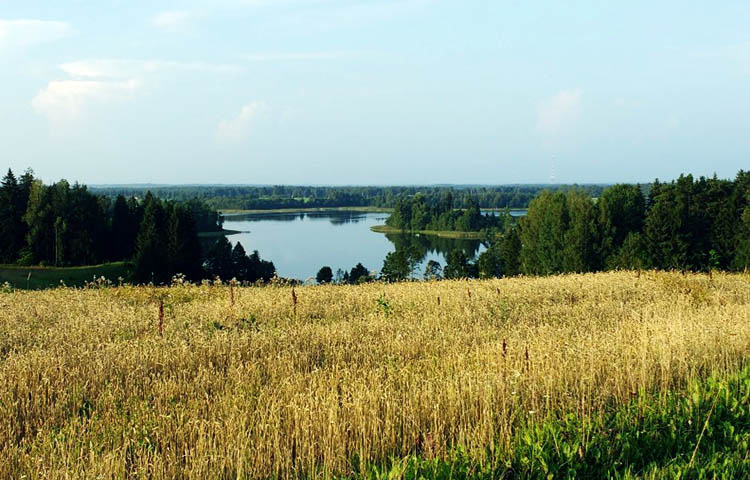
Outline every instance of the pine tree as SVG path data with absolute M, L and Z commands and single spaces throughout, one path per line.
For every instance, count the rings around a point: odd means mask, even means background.
M 500 244 L 500 261 L 503 266 L 505 276 L 515 276 L 521 274 L 521 252 L 522 248 L 521 239 L 519 233 L 520 227 L 512 227 L 504 234 Z
M 20 210 L 20 203 L 19 198 L 22 193 L 16 178 L 11 169 L 9 169 L 7 174 L 2 180 L 2 184 L 0 188 L 0 263 L 14 263 L 18 258 L 19 252 L 23 245 L 24 235 L 24 225 L 22 219 L 25 209 Z
M 501 278 L 504 274 L 504 270 L 501 258 L 501 242 L 495 242 L 486 250 L 480 254 L 477 263 L 479 275 L 480 278 Z
M 565 264 L 565 257 L 564 252 L 566 243 L 565 236 L 569 222 L 566 196 L 560 192 L 554 193 L 545 190 L 535 199 L 531 202 L 526 216 L 522 220 L 520 233 L 523 246 L 521 253 L 521 262 L 523 271 L 528 274 L 537 274 L 544 275 L 564 272 Z
M 169 271 L 168 243 L 166 232 L 166 222 L 165 213 L 161 201 L 148 192 L 144 200 L 144 216 L 137 236 L 133 276 L 135 281 L 139 283 L 147 283 L 152 282 L 156 284 L 168 282 L 170 278 Z
M 468 258 L 462 249 L 454 249 L 447 254 L 447 262 L 443 272 L 446 279 L 453 279 L 468 278 L 472 277 Z
M 396 251 L 388 253 L 385 257 L 381 273 L 385 280 L 391 282 L 402 281 L 408 278 L 412 273 L 416 264 L 413 253 L 406 249 L 397 249 Z
M 707 253 L 701 251 L 694 243 L 695 222 L 692 214 L 694 209 L 693 200 L 692 175 L 680 177 L 677 181 L 670 184 L 662 184 L 658 189 L 658 194 L 653 197 L 652 205 L 647 214 L 645 225 L 645 231 L 649 246 L 650 255 L 656 267 L 664 269 L 690 269 L 699 267 L 700 255 Z
M 332 282 L 333 278 L 333 274 L 332 270 L 330 266 L 324 266 L 317 272 L 316 279 L 317 283 L 322 284 L 327 284 Z
M 639 185 L 624 185 L 620 184 L 605 189 L 598 201 L 598 218 L 600 233 L 600 253 L 602 265 L 608 265 L 610 257 L 614 255 L 619 251 L 628 235 L 642 232 L 645 213 L 646 202 Z
M 250 281 L 253 275 L 253 267 L 247 254 L 244 248 L 240 242 L 237 242 L 232 250 L 231 255 L 232 271 L 230 276 L 240 281 Z
M 733 260 L 732 267 L 735 271 L 747 271 L 750 267 L 750 206 L 746 206 L 744 210 L 741 219 L 741 223 L 738 230 L 736 253 Z
M 188 207 L 170 203 L 167 208 L 168 220 L 168 240 L 169 272 L 171 276 L 178 273 L 184 274 L 188 279 L 197 280 L 202 276 L 201 250 L 195 222 L 192 214 L 192 210 Z
M 357 265 L 350 271 L 349 276 L 349 282 L 353 284 L 364 282 L 369 280 L 369 272 L 367 268 L 362 265 L 362 263 L 357 263 Z
M 54 262 L 55 254 L 54 224 L 56 217 L 54 210 L 52 188 L 44 186 L 41 181 L 36 180 L 30 184 L 28 206 L 23 218 L 27 228 L 26 242 L 27 252 L 24 259 L 24 263 L 45 263 Z
M 569 222 L 564 235 L 563 272 L 577 272 L 582 273 L 597 270 L 601 262 L 597 254 L 598 246 L 598 231 L 596 219 L 596 208 L 589 196 L 580 191 L 569 191 L 566 196 L 566 205 L 569 217 Z
M 133 255 L 135 248 L 138 231 L 138 220 L 132 206 L 122 195 L 118 195 L 114 203 L 112 213 L 111 236 L 111 253 L 110 258 L 113 260 L 119 260 L 130 259 Z
M 217 276 L 223 280 L 229 280 L 235 276 L 233 257 L 233 252 L 231 244 L 225 236 L 221 236 L 208 251 L 206 258 L 206 267 L 207 273 L 213 276 Z M 240 246 L 241 252 L 245 250 Z

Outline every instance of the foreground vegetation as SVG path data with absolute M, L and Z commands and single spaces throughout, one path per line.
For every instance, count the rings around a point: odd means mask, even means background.
M 510 450 L 499 455 L 489 455 L 489 461 L 483 463 L 472 459 L 459 449 L 448 458 L 428 459 L 420 455 L 413 455 L 371 468 L 364 476 L 372 478 L 482 478 L 510 477 L 520 474 L 544 478 L 750 478 L 750 367 L 735 375 L 693 381 L 682 391 L 664 395 L 644 395 L 618 407 L 605 407 L 598 416 L 583 420 L 573 415 L 550 415 L 538 422 L 531 421 L 519 427 Z
M 728 478 L 745 476 L 748 457 L 748 355 L 750 351 L 750 275 L 621 272 L 555 277 L 342 286 L 237 288 L 228 286 L 122 287 L 80 290 L 14 291 L 0 296 L 0 478 L 43 477 L 255 478 L 318 475 L 433 477 L 478 476 L 561 477 L 607 474 L 615 476 L 674 475 L 694 477 L 719 470 Z

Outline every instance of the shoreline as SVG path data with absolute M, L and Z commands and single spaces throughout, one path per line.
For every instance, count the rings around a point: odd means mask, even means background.
M 377 225 L 370 227 L 370 230 L 377 233 L 388 234 L 398 234 L 402 233 L 411 234 L 419 234 L 436 236 L 444 238 L 475 240 L 480 240 L 484 238 L 482 232 L 447 231 L 421 230 L 403 230 L 385 225 Z
M 292 213 L 304 213 L 327 212 L 350 212 L 373 213 L 391 213 L 393 209 L 382 207 L 373 207 L 366 206 L 362 207 L 322 207 L 300 208 L 265 209 L 243 210 L 245 209 L 218 209 L 217 212 L 223 216 L 232 216 L 256 214 Z
M 221 231 L 205 232 L 198 232 L 198 238 L 217 238 L 221 236 L 226 236 L 238 234 L 243 233 L 248 233 L 240 231 L 227 229 L 222 229 Z

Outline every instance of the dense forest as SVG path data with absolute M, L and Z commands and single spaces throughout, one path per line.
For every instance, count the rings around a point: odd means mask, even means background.
M 93 189 L 98 193 L 112 197 L 119 195 L 132 196 L 143 196 L 148 191 L 161 198 L 169 200 L 182 201 L 198 198 L 216 210 L 236 209 L 250 210 L 350 207 L 366 207 L 393 208 L 399 199 L 420 194 L 431 204 L 439 202 L 447 192 L 452 193 L 454 208 L 468 208 L 473 201 L 481 208 L 527 208 L 531 200 L 547 189 L 563 192 L 572 189 L 581 189 L 593 197 L 598 197 L 605 185 L 561 185 L 557 186 L 543 185 L 505 185 L 500 186 L 222 186 L 161 186 L 139 187 L 123 186 L 97 187 Z
M 450 231 L 475 232 L 492 228 L 498 228 L 502 229 L 509 218 L 507 215 L 498 216 L 494 215 L 482 215 L 478 202 L 469 196 L 466 208 L 459 209 L 455 207 L 452 191 L 443 191 L 437 202 L 420 193 L 410 197 L 401 197 L 396 200 L 393 211 L 386 221 L 386 225 L 403 231 Z
M 653 182 L 646 191 L 637 185 L 617 185 L 606 188 L 596 200 L 579 189 L 562 192 L 544 191 L 531 202 L 527 214 L 516 224 L 508 224 L 500 236 L 487 237 L 488 248 L 473 263 L 464 251 L 451 252 L 441 273 L 445 278 L 511 276 L 519 274 L 544 275 L 571 272 L 587 272 L 616 269 L 649 269 L 707 271 L 714 269 L 741 271 L 750 267 L 750 172 L 739 171 L 734 181 L 685 175 L 670 183 Z M 406 278 L 412 266 L 408 250 L 385 260 L 384 269 L 392 279 Z
M 616 269 L 745 270 L 750 266 L 750 173 L 742 171 L 732 180 L 684 175 L 669 183 L 655 182 L 649 185 L 616 185 L 608 187 L 541 189 L 529 203 L 527 215 L 517 222 L 511 222 L 508 215 L 482 215 L 480 208 L 494 190 L 489 187 L 455 189 L 440 187 L 334 187 L 247 187 L 260 194 L 333 196 L 350 207 L 357 198 L 382 199 L 394 208 L 387 224 L 403 231 L 435 230 L 484 231 L 485 250 L 474 262 L 472 252 L 461 250 L 449 251 L 445 267 L 433 261 L 424 268 L 425 278 L 496 277 L 524 274 L 536 275 Z M 0 262 L 8 264 L 70 266 L 127 260 L 134 282 L 167 283 L 178 272 L 191 280 L 216 277 L 246 281 L 266 280 L 275 274 L 273 263 L 262 260 L 257 251 L 248 255 L 240 243 L 233 247 L 222 234 L 208 248 L 201 248 L 197 233 L 221 231 L 221 218 L 205 198 L 187 198 L 188 193 L 215 193 L 232 187 L 175 187 L 171 200 L 135 190 L 104 194 L 64 180 L 46 186 L 29 170 L 18 178 L 9 170 L 0 187 Z M 426 253 L 415 243 L 400 241 L 384 261 L 380 276 L 387 281 L 408 278 Z M 323 282 L 355 283 L 375 278 L 360 264 L 348 272 L 332 273 L 328 267 L 318 274 Z M 537 187 L 514 187 L 517 192 L 533 193 Z M 246 194 L 245 187 L 237 187 L 238 194 Z M 471 192 L 484 191 L 486 198 Z
M 100 264 L 106 262 L 127 261 L 131 268 L 131 280 L 138 283 L 167 283 L 178 273 L 193 281 L 216 276 L 251 281 L 270 278 L 274 273 L 273 263 L 261 261 L 257 251 L 248 256 L 239 243 L 225 255 L 228 242 L 222 235 L 213 247 L 202 252 L 198 232 L 219 232 L 222 228 L 221 217 L 201 200 L 191 199 L 181 202 L 162 200 L 148 192 L 141 198 L 118 195 L 114 198 L 92 193 L 86 186 L 61 180 L 51 185 L 44 185 L 29 169 L 18 179 L 10 169 L 3 178 L 0 188 L 0 263 L 9 264 L 55 266 L 61 267 Z

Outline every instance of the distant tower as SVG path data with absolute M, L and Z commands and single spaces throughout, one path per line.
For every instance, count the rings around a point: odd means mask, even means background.
M 554 184 L 556 180 L 555 165 L 556 158 L 554 154 L 552 157 L 551 171 L 550 174 L 550 184 Z

